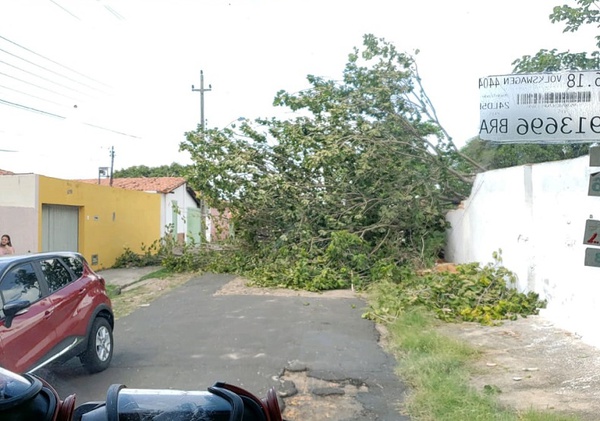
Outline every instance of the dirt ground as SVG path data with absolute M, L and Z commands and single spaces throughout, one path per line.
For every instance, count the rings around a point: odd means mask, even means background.
M 474 387 L 481 391 L 485 388 L 497 390 L 499 402 L 523 410 L 531 408 L 567 413 L 577 415 L 582 420 L 600 420 L 600 349 L 587 345 L 573 334 L 555 327 L 550 322 L 539 316 L 532 316 L 515 321 L 509 321 L 500 326 L 488 327 L 470 323 L 452 324 L 445 324 L 440 327 L 440 333 L 465 341 L 478 349 L 481 353 L 481 358 L 474 362 L 476 369 L 471 381 Z
M 573 414 L 586 421 L 600 420 L 600 349 L 587 345 L 573 334 L 557 328 L 541 316 L 531 316 L 514 321 L 508 321 L 499 326 L 493 327 L 470 323 L 440 325 L 439 333 L 467 342 L 480 351 L 480 357 L 474 361 L 475 372 L 470 383 L 478 390 L 495 390 L 499 402 L 524 411 L 530 408 Z M 136 285 L 133 291 L 124 291 L 121 300 L 125 308 L 122 316 L 139 306 L 143 306 L 156 297 L 188 280 L 190 275 L 174 277 L 166 280 L 148 280 Z M 356 293 L 349 290 L 315 293 L 282 289 L 255 288 L 246 286 L 244 279 L 237 277 L 219 290 L 216 295 L 240 294 L 286 296 L 356 297 Z M 306 383 L 294 378 L 299 385 Z M 297 403 L 301 407 L 302 394 Z

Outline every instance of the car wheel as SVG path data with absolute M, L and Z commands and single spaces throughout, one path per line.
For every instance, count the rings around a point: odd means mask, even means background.
M 105 318 L 101 317 L 97 317 L 94 321 L 88 340 L 87 349 L 80 357 L 80 361 L 88 372 L 93 373 L 99 372 L 105 370 L 109 365 L 112 358 L 113 350 L 113 338 L 111 326 Z

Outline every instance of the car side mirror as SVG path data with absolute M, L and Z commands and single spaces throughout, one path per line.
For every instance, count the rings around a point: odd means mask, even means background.
M 32 302 L 25 300 L 19 300 L 8 303 L 2 308 L 5 315 L 4 325 L 7 329 L 11 327 L 14 317 L 22 312 L 30 306 Z

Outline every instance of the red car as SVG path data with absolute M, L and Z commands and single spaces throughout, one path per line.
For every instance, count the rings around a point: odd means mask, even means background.
M 93 373 L 104 370 L 109 366 L 113 353 L 113 339 L 114 317 L 110 299 L 106 292 L 104 279 L 93 271 L 81 254 L 73 252 L 49 252 L 36 254 L 4 256 L 0 257 L 0 366 L 17 373 L 32 372 L 52 362 L 62 362 L 77 356 L 88 372 Z

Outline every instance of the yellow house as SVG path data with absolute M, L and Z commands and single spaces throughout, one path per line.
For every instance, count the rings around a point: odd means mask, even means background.
M 0 171 L 0 235 L 9 234 L 17 254 L 62 250 L 77 251 L 83 254 L 94 269 L 103 269 L 111 267 L 127 247 L 137 253 L 142 253 L 141 246 L 148 246 L 161 238 L 161 195 L 139 191 L 117 189 L 105 186 L 76 181 L 59 179 L 33 174 L 16 174 Z
M 114 187 L 112 188 L 140 191 L 156 194 L 161 197 L 161 218 L 162 236 L 170 235 L 180 244 L 199 244 L 211 241 L 211 235 L 212 219 L 206 213 L 207 206 L 203 201 L 198 199 L 194 191 L 187 184 L 187 180 L 182 177 L 134 177 L 132 178 L 115 178 L 83 179 L 78 181 Z

